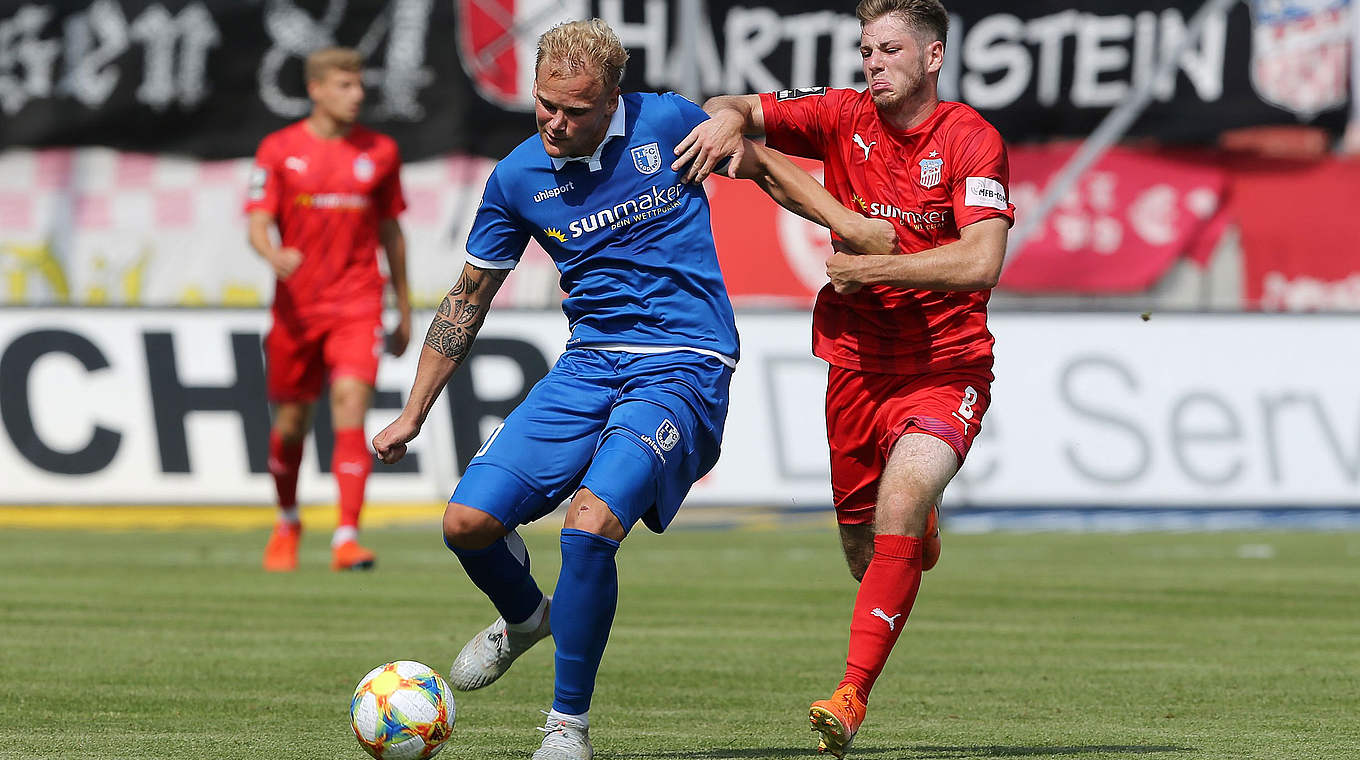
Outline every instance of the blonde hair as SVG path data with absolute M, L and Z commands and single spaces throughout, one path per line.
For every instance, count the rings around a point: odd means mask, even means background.
M 305 78 L 307 82 L 322 81 L 330 70 L 337 70 L 353 73 L 361 73 L 363 62 L 362 55 L 356 50 L 346 47 L 325 47 L 317 50 L 309 54 L 305 62 Z
M 940 0 L 861 0 L 856 8 L 856 16 L 863 25 L 889 14 L 895 14 L 913 30 L 923 42 L 945 41 L 948 33 L 949 19 L 948 14 Z
M 545 74 L 550 77 L 569 76 L 585 73 L 598 73 L 607 92 L 619 86 L 629 55 L 612 29 L 601 19 L 593 18 L 588 20 L 567 22 L 555 26 L 540 36 L 536 59 L 536 73 L 547 63 L 550 69 Z

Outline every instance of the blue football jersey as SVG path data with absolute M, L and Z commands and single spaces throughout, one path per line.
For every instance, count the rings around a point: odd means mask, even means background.
M 707 198 L 701 185 L 681 183 L 681 175 L 670 168 L 674 148 L 706 115 L 700 107 L 675 94 L 623 94 L 604 142 L 594 156 L 563 161 L 548 156 L 537 132 L 514 149 L 491 173 L 466 246 L 469 263 L 482 268 L 511 269 L 517 264 L 530 238 L 536 239 L 555 262 L 566 297 L 562 305 L 572 330 L 567 348 L 590 347 L 635 351 L 689 349 L 720 355 L 730 365 L 738 357 L 738 335 L 716 255 Z

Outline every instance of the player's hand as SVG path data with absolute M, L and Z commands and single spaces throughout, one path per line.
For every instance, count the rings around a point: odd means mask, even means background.
M 676 146 L 674 152 L 678 157 L 671 166 L 672 170 L 678 172 L 688 165 L 681 178 L 682 182 L 702 183 L 713 170 L 714 166 L 725 158 L 731 156 L 727 171 L 729 177 L 736 178 L 736 170 L 745 151 L 745 146 L 740 127 L 740 116 L 721 112 L 698 125 Z
M 409 344 L 411 333 L 411 319 L 409 311 L 404 313 L 397 326 L 387 335 L 386 344 L 386 349 L 389 354 L 395 357 L 402 356 Z
M 296 271 L 302 262 L 303 255 L 297 248 L 285 247 L 276 250 L 269 260 L 275 275 L 279 279 L 286 279 Z
M 852 253 L 836 252 L 826 260 L 826 270 L 833 288 L 837 293 L 846 294 L 857 292 L 863 287 L 864 283 L 859 279 L 862 257 Z
M 374 437 L 372 441 L 372 446 L 378 457 L 384 464 L 393 464 L 401 460 L 407 452 L 407 444 L 417 436 L 421 426 L 400 416 Z
M 842 236 L 845 245 L 856 253 L 876 255 L 883 255 L 896 253 L 898 240 L 896 226 L 888 220 L 865 217 L 856 214 L 854 223 Z

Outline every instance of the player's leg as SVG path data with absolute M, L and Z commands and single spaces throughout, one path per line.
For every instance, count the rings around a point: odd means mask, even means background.
M 512 529 L 520 520 L 518 507 L 530 507 L 535 513 L 548 508 L 547 499 L 515 475 L 493 465 L 470 466 L 446 508 L 443 520 L 444 543 L 456 556 L 471 582 L 488 597 L 500 616 L 470 640 L 455 657 L 448 680 L 455 689 L 467 691 L 486 687 L 502 676 L 520 655 L 551 633 L 548 616 L 551 599 L 544 595 L 532 575 L 528 550 L 519 534 Z M 481 504 L 481 509 L 464 503 Z
M 330 399 L 334 432 L 334 441 L 331 468 L 337 487 L 337 527 L 332 537 L 332 570 L 371 569 L 375 563 L 374 553 L 358 543 L 360 518 L 364 503 L 367 480 L 372 470 L 374 458 L 364 432 L 364 421 L 372 400 L 383 336 L 380 314 L 376 311 L 358 318 L 346 319 L 333 325 L 323 335 L 324 360 L 330 375 Z
M 275 323 L 265 340 L 267 395 L 273 406 L 268 465 L 275 487 L 279 516 L 264 553 L 263 566 L 269 572 L 296 570 L 301 528 L 297 499 L 297 483 L 305 439 L 311 424 L 313 403 L 320 394 L 323 378 L 319 345 L 285 325 Z
M 877 414 L 883 445 L 888 451 L 876 498 L 874 553 L 858 590 L 852 620 L 845 676 L 831 699 L 814 703 L 810 713 L 814 728 L 821 732 L 823 749 L 842 757 L 865 715 L 869 695 L 909 617 L 919 590 L 929 535 L 938 529 L 937 506 L 944 489 L 961 465 L 986 409 L 989 372 L 939 378 L 931 377 L 896 384 L 889 378 L 882 378 L 877 392 L 886 399 Z
M 476 586 L 486 594 L 502 616 L 471 640 L 458 655 L 449 676 L 451 685 L 465 691 L 489 685 L 506 672 L 516 657 L 550 633 L 551 599 L 543 595 L 531 574 L 528 553 L 514 528 L 548 513 L 576 489 L 598 441 L 613 394 L 595 379 L 611 374 L 608 367 L 594 365 L 581 352 L 568 352 L 484 444 L 461 478 L 444 514 L 444 539 Z
M 843 552 L 851 575 L 857 581 L 861 580 L 872 557 L 874 536 L 873 522 L 878 478 L 884 463 L 873 424 L 879 401 L 867 390 L 865 375 L 833 366 L 829 369 L 825 416 L 829 446 L 833 500 Z
M 711 468 L 716 459 L 725 417 L 731 371 L 717 360 L 695 354 L 679 353 L 671 355 L 629 356 L 618 359 L 618 372 L 626 389 L 610 415 L 608 426 L 579 489 L 572 500 L 561 536 L 562 566 L 553 598 L 552 625 L 556 645 L 554 699 L 542 744 L 534 760 L 587 760 L 593 755 L 588 738 L 589 714 L 596 678 L 616 612 L 618 593 L 616 554 L 626 534 L 640 520 L 659 533 L 668 525 L 693 483 Z
M 543 729 L 545 734 L 541 747 L 533 754 L 533 760 L 589 760 L 594 754 L 589 738 L 589 710 L 597 674 L 617 607 L 618 587 L 616 554 L 627 531 L 608 505 L 587 487 L 582 487 L 571 500 L 560 538 L 562 564 L 553 598 L 551 622 L 556 649 L 554 699 Z M 608 468 L 617 493 L 641 491 L 655 493 L 655 476 L 649 462 L 626 449 L 634 445 L 615 435 L 606 437 L 595 460 Z M 614 469 L 622 462 L 624 469 Z
M 342 375 L 331 380 L 330 400 L 334 430 L 334 440 L 331 468 L 337 486 L 338 498 L 337 506 L 338 514 L 337 526 L 332 537 L 332 568 L 338 570 L 370 569 L 375 561 L 374 553 L 358 543 L 360 520 L 365 498 L 367 480 L 372 471 L 374 458 L 368 447 L 364 427 L 364 420 L 373 396 L 372 385 L 352 375 Z
M 869 694 L 908 618 L 921 583 L 922 540 L 928 515 L 958 464 L 954 450 L 932 435 L 906 434 L 894 446 L 883 474 L 877 502 L 873 554 L 858 589 L 851 624 L 846 673 L 831 698 L 813 703 L 810 712 L 811 726 L 822 734 L 820 749 L 842 758 L 864 719 Z

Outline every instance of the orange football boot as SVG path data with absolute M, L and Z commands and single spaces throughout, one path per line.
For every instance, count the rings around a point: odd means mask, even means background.
M 358 544 L 356 540 L 349 540 L 332 547 L 332 556 L 331 569 L 336 571 L 353 570 L 367 570 L 373 568 L 376 560 L 374 553 Z
M 818 753 L 829 753 L 839 759 L 844 757 L 864 718 L 867 707 L 866 702 L 860 695 L 856 686 L 852 684 L 843 684 L 835 690 L 831 698 L 812 703 L 809 713 L 811 728 L 821 734 L 818 749 Z
M 275 572 L 288 572 L 296 570 L 298 565 L 298 551 L 301 529 L 301 524 L 279 521 L 276 525 L 266 547 L 263 559 L 263 566 L 266 571 Z
M 925 531 L 922 560 L 922 572 L 927 571 L 934 567 L 939 560 L 942 548 L 939 523 L 939 506 L 935 505 L 929 515 Z

